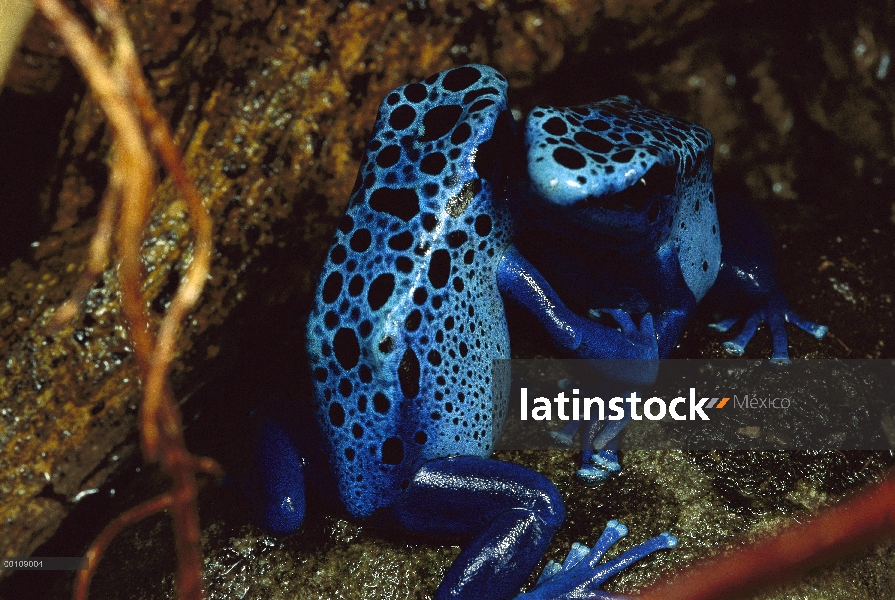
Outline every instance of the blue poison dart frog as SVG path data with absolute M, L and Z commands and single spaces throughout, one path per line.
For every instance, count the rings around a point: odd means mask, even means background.
M 775 359 L 787 360 L 786 320 L 820 338 L 826 330 L 793 314 L 775 284 L 769 237 L 758 218 L 741 206 L 718 212 L 712 185 L 712 138 L 708 130 L 647 108 L 625 96 L 574 108 L 535 108 L 526 122 L 522 144 L 507 105 L 507 80 L 490 67 L 470 65 L 446 71 L 396 89 L 383 101 L 348 205 L 323 268 L 306 332 L 320 439 L 338 498 L 355 519 L 432 536 L 465 536 L 470 540 L 442 580 L 435 598 L 502 599 L 610 598 L 600 584 L 646 554 L 677 544 L 666 532 L 601 565 L 602 555 L 627 529 L 612 520 L 592 549 L 576 543 L 563 564 L 549 563 L 532 591 L 518 595 L 564 518 L 565 508 L 554 484 L 523 466 L 489 458 L 506 416 L 508 393 L 493 381 L 508 374 L 492 370 L 492 359 L 511 357 L 503 300 L 509 299 L 533 313 L 560 349 L 582 358 L 653 359 L 668 356 L 703 297 L 748 317 L 743 332 L 725 347 L 740 354 L 761 321 L 770 324 Z M 304 462 L 292 436 L 268 421 L 261 438 L 255 499 L 267 529 L 281 534 L 297 530 L 304 516 Z M 590 469 L 609 473 L 617 463 L 614 449 L 585 455 Z M 717 325 L 722 331 L 736 322 L 733 316 Z

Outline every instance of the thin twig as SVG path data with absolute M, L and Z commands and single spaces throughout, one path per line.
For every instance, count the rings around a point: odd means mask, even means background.
M 756 542 L 724 556 L 704 561 L 688 569 L 678 577 L 652 587 L 638 596 L 643 600 L 707 600 L 719 598 L 730 599 L 744 597 L 756 591 L 758 587 L 785 580 L 821 562 L 826 562 L 883 537 L 895 533 L 895 473 L 888 479 L 829 509 L 802 525 L 792 526 L 770 539 Z
M 152 515 L 170 507 L 174 500 L 171 491 L 163 494 L 144 502 L 120 515 L 107 525 L 91 545 L 85 555 L 88 561 L 88 568 L 77 573 L 74 586 L 73 600 L 86 600 L 90 584 L 98 566 L 100 559 L 111 542 L 124 528 Z
M 58 310 L 50 326 L 58 327 L 77 316 L 94 281 L 107 268 L 114 238 L 117 249 L 121 304 L 145 393 L 140 410 L 140 432 L 145 459 L 161 463 L 161 469 L 173 479 L 171 492 L 126 514 L 128 520 L 140 518 L 166 507 L 172 512 L 178 561 L 177 594 L 183 600 L 202 599 L 202 566 L 195 471 L 221 472 L 212 459 L 200 459 L 189 454 L 183 441 L 181 416 L 169 384 L 169 375 L 183 321 L 198 301 L 208 275 L 212 250 L 212 222 L 193 183 L 189 179 L 168 125 L 157 112 L 149 92 L 118 0 L 85 0 L 99 24 L 112 34 L 112 60 L 109 66 L 84 25 L 58 0 L 34 0 L 36 5 L 51 22 L 81 70 L 109 122 L 113 141 L 110 184 L 103 200 L 87 266 L 69 301 Z M 143 296 L 142 242 L 151 212 L 151 194 L 154 188 L 154 166 L 149 147 L 150 143 L 160 156 L 176 186 L 185 199 L 195 236 L 192 259 L 156 334 L 151 326 Z M 96 560 L 120 528 L 117 519 L 97 540 Z M 86 597 L 92 570 L 76 586 L 76 598 Z

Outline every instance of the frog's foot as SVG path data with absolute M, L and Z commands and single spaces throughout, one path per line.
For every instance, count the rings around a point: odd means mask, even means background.
M 803 319 L 791 309 L 781 293 L 777 293 L 766 303 L 751 313 L 747 318 L 740 334 L 732 340 L 725 342 L 723 346 L 728 353 L 740 357 L 761 322 L 767 323 L 771 331 L 773 342 L 772 362 L 789 363 L 788 348 L 788 336 L 785 323 L 790 322 L 818 339 L 822 339 L 829 329 L 825 326 L 821 325 Z M 724 332 L 728 331 L 733 325 L 739 321 L 739 317 L 732 317 L 710 325 L 714 329 Z
M 591 464 L 583 464 L 581 468 L 576 472 L 576 477 L 586 485 L 593 486 L 603 482 L 611 476 L 622 469 L 619 462 L 617 451 L 613 450 L 604 449 L 591 455 L 588 462 Z
M 665 532 L 635 547 L 616 558 L 601 565 L 600 562 L 606 551 L 627 533 L 627 527 L 616 520 L 608 521 L 606 528 L 592 549 L 580 543 L 574 543 L 565 560 L 560 564 L 553 561 L 548 562 L 534 588 L 530 591 L 517 597 L 517 600 L 570 600 L 574 598 L 586 598 L 607 600 L 618 597 L 598 589 L 604 582 L 651 553 L 661 549 L 674 548 L 677 544 L 676 538 L 669 533 Z

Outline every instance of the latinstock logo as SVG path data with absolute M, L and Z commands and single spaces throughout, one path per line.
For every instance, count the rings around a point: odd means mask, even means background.
M 529 408 L 528 388 L 523 386 L 520 390 L 520 419 L 525 422 L 530 418 L 538 421 L 553 420 L 554 404 L 556 417 L 562 421 L 589 421 L 593 419 L 616 421 L 624 419 L 627 413 L 631 419 L 637 421 L 645 419 L 657 421 L 669 416 L 675 420 L 711 420 L 705 410 L 710 409 L 723 409 L 732 397 L 701 397 L 698 401 L 695 388 L 689 388 L 689 398 L 681 396 L 673 398 L 670 402 L 660 397 L 651 397 L 643 401 L 635 391 L 626 397 L 617 396 L 605 401 L 602 397 L 580 398 L 578 389 L 572 389 L 572 397 L 567 397 L 564 390 L 551 400 L 545 397 L 534 398 Z M 749 404 L 749 399 L 746 395 L 743 401 L 744 405 Z M 571 415 L 567 412 L 571 407 Z

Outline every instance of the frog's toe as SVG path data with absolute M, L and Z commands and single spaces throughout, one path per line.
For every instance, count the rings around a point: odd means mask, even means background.
M 565 570 L 568 570 L 578 564 L 582 559 L 590 554 L 591 548 L 578 542 L 573 542 L 569 552 L 564 561 L 561 563 L 551 560 L 545 566 L 537 582 L 539 584 L 553 576 Z M 618 523 L 615 521 L 610 521 L 610 523 Z
M 790 310 L 786 310 L 784 315 L 787 322 L 792 323 L 804 331 L 810 334 L 819 340 L 823 338 L 828 331 L 828 327 L 803 319 L 797 314 Z
M 602 584 L 628 567 L 656 550 L 672 548 L 678 544 L 676 538 L 667 532 L 661 534 L 633 548 L 611 561 L 600 564 L 605 552 L 628 532 L 627 527 L 617 521 L 613 520 L 608 522 L 600 538 L 592 548 L 576 542 L 561 565 L 551 560 L 544 569 L 536 585 L 530 592 L 520 595 L 516 600 L 553 600 L 563 598 L 587 598 L 607 600 L 618 597 L 598 589 Z
M 581 481 L 587 485 L 596 485 L 604 481 L 614 474 L 620 471 L 621 467 L 618 458 L 617 452 L 610 450 L 603 450 L 590 456 L 590 464 L 583 464 L 581 468 L 576 472 L 576 477 Z
M 741 356 L 744 352 L 745 348 L 754 335 L 758 325 L 762 319 L 760 313 L 756 312 L 748 317 L 741 332 L 737 337 L 732 340 L 726 342 L 722 345 L 728 353 L 737 356 Z
M 788 351 L 789 344 L 786 323 L 790 322 L 818 339 L 822 339 L 828 331 L 827 327 L 803 319 L 790 309 L 782 294 L 776 294 L 768 302 L 756 310 L 747 318 L 742 331 L 737 337 L 723 344 L 726 351 L 736 356 L 741 356 L 756 330 L 759 324 L 763 322 L 767 324 L 772 335 L 773 347 L 771 362 L 787 365 L 790 361 Z M 736 322 L 736 318 L 730 318 L 715 324 L 713 328 L 724 331 L 723 326 L 729 326 Z

